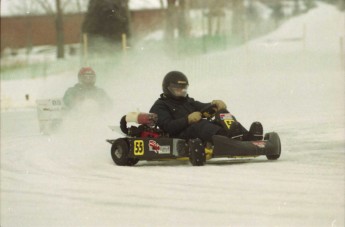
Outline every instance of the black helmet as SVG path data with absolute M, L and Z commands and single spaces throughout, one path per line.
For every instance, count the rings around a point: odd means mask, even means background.
M 187 96 L 187 89 L 189 84 L 188 81 L 187 77 L 181 72 L 177 71 L 171 71 L 164 77 L 162 87 L 164 95 L 168 97 L 177 98 L 175 99 L 183 98 Z

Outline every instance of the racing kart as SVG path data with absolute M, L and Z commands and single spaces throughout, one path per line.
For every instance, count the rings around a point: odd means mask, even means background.
M 121 166 L 132 166 L 136 164 L 141 160 L 151 161 L 156 160 L 189 160 L 193 166 L 201 166 L 205 164 L 208 159 L 221 157 L 242 158 L 255 157 L 265 155 L 270 160 L 277 160 L 281 154 L 281 144 L 279 136 L 276 132 L 270 132 L 265 134 L 263 140 L 249 141 L 243 141 L 235 139 L 230 139 L 224 136 L 218 135 L 213 135 L 213 144 L 205 143 L 200 139 L 191 139 L 187 140 L 169 137 L 170 136 L 156 126 L 157 117 L 155 114 L 135 113 L 129 113 L 121 118 L 120 125 L 121 131 L 127 135 L 126 137 L 117 139 L 107 140 L 111 145 L 111 156 L 115 164 Z M 213 105 L 209 105 L 201 111 L 203 117 L 211 121 L 214 118 L 215 112 Z M 230 113 L 223 117 L 224 124 L 230 127 L 234 119 Z M 139 126 L 127 126 L 127 122 L 133 122 L 139 124 Z

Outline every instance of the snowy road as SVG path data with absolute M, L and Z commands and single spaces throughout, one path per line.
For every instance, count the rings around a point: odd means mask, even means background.
M 36 109 L 30 108 L 1 110 L 1 227 L 36 226 L 240 226 L 344 226 L 345 212 L 345 139 L 344 74 L 339 65 L 339 53 L 337 47 L 325 44 L 331 40 L 340 40 L 333 18 L 345 18 L 331 6 L 322 4 L 301 18 L 295 18 L 275 33 L 250 43 L 250 56 L 245 48 L 210 54 L 204 56 L 164 62 L 164 58 L 154 67 L 144 63 L 126 71 L 130 76 L 121 80 L 107 81 L 107 85 L 103 84 L 117 103 L 127 103 L 116 107 L 111 123 L 118 122 L 121 116 L 137 107 L 146 112 L 159 95 L 162 76 L 169 70 L 177 68 L 191 76 L 189 94 L 199 100 L 223 99 L 243 124 L 248 127 L 252 121 L 261 120 L 266 131 L 278 131 L 282 141 L 282 157 L 276 161 L 269 161 L 264 157 L 243 160 L 225 159 L 210 160 L 204 167 L 193 167 L 187 162 L 140 162 L 134 167 L 118 167 L 111 161 L 110 146 L 104 139 L 121 137 L 107 128 L 108 118 L 88 116 L 78 121 L 66 119 L 60 131 L 50 136 L 39 134 Z M 31 96 L 41 97 L 40 88 L 45 87 L 45 97 L 54 96 L 67 87 L 71 80 L 62 83 L 61 77 L 51 77 L 47 79 L 31 81 L 1 81 L 1 97 L 9 97 L 14 102 L 25 94 L 26 84 L 30 86 L 30 92 L 38 91 Z M 282 32 L 286 34 L 294 22 L 300 25 L 302 20 L 307 24 L 309 37 L 313 37 L 313 42 L 307 43 L 309 50 L 302 52 L 300 43 L 266 45 L 265 40 L 275 40 Z M 148 90 L 144 98 L 141 92 L 133 92 L 128 97 L 128 85 L 134 91 L 139 91 L 143 84 L 131 82 L 143 80 L 155 89 Z M 318 23 L 317 18 L 323 21 L 322 27 L 308 25 Z M 313 34 L 317 34 L 320 40 L 317 44 Z M 210 75 L 214 84 L 210 89 Z M 330 32 L 317 33 L 319 29 Z M 204 93 L 206 87 L 211 93 Z
M 315 133 L 315 126 L 307 124 L 291 128 L 284 126 L 279 131 L 283 140 L 283 157 L 278 161 L 268 161 L 264 158 L 248 160 L 233 160 L 225 159 L 211 160 L 205 167 L 193 167 L 187 162 L 141 162 L 135 168 L 114 166 L 110 157 L 109 145 L 104 142 L 102 135 L 90 130 L 83 134 L 44 136 L 33 132 L 37 132 L 36 111 L 5 112 L 2 117 L 2 127 L 5 132 L 2 136 L 1 177 L 1 201 L 2 226 L 177 226 L 328 226 L 344 226 L 344 141 L 341 137 L 344 127 L 337 126 L 336 122 L 321 122 L 319 127 L 324 129 Z M 11 131 L 16 124 L 27 131 Z

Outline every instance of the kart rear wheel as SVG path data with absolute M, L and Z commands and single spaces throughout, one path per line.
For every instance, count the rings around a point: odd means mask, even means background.
M 188 141 L 189 147 L 189 159 L 192 165 L 195 166 L 202 166 L 205 164 L 206 160 L 205 149 L 201 140 L 199 139 L 192 139 Z
M 111 155 L 113 160 L 116 165 L 123 166 L 132 166 L 138 163 L 139 160 L 134 158 L 128 158 L 129 150 L 129 148 L 127 140 L 123 139 L 118 139 L 114 141 L 111 148 Z
M 277 154 L 273 155 L 266 155 L 267 159 L 270 160 L 276 160 L 280 158 L 281 152 L 281 144 L 279 136 L 276 132 L 273 132 L 265 134 L 264 140 L 269 140 L 274 146 L 277 150 Z

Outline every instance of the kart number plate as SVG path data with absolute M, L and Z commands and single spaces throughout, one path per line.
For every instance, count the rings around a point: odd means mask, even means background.
M 144 155 L 144 141 L 142 140 L 135 140 L 134 143 L 134 155 L 139 156 Z

